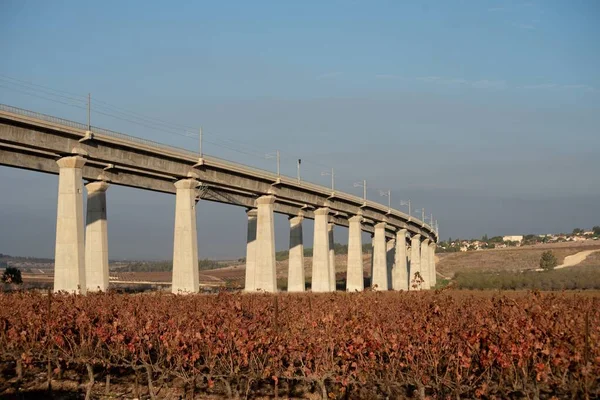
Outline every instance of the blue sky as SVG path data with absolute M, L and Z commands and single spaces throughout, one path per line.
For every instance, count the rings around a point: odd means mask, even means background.
M 361 194 L 351 183 L 367 178 L 370 198 L 385 202 L 376 189 L 392 189 L 394 201 L 409 198 L 439 219 L 443 237 L 563 231 L 600 224 L 600 184 L 598 161 L 600 154 L 600 70 L 599 31 L 600 4 L 594 1 L 434 1 L 175 2 L 53 2 L 4 0 L 0 5 L 0 102 L 85 122 L 85 112 L 77 98 L 91 92 L 95 101 L 169 122 L 169 129 L 157 130 L 92 111 L 93 124 L 195 150 L 198 141 L 183 136 L 181 125 L 204 128 L 207 153 L 272 170 L 275 163 L 263 155 L 280 149 L 283 173 L 295 175 L 295 160 L 302 157 L 304 178 L 327 185 L 329 179 L 320 172 L 335 166 L 339 189 Z M 12 230 L 0 228 L 0 253 L 52 256 L 57 178 L 0 167 L 0 182 L 12 191 L 0 197 L 0 220 L 11 222 Z M 112 257 L 171 258 L 173 197 L 114 187 L 109 192 L 109 237 Z M 243 210 L 208 203 L 199 212 L 200 247 L 201 257 L 243 256 L 245 229 Z M 287 247 L 286 219 L 277 217 L 278 249 Z M 149 227 L 144 214 L 165 214 Z M 33 235 L 37 236 L 35 250 L 23 245 Z M 132 238 L 151 229 L 153 237 Z M 344 242 L 345 230 L 339 229 L 339 242 Z M 43 86 L 34 90 L 23 81 Z M 217 221 L 228 221 L 223 229 Z

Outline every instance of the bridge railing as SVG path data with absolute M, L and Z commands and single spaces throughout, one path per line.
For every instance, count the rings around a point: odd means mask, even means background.
M 49 122 L 68 126 L 72 128 L 87 130 L 87 125 L 72 121 L 52 116 L 31 111 L 3 104 L 0 104 L 0 110 L 29 117 L 43 120 Z
M 226 160 L 215 156 L 203 155 L 203 158 L 213 163 L 239 170 L 247 170 L 266 179 L 275 181 L 279 179 L 284 183 L 309 189 L 319 193 L 329 194 L 332 191 L 324 186 L 305 181 L 298 183 L 296 178 L 289 177 L 284 175 L 278 175 L 270 171 L 247 165 Z M 156 148 L 157 150 L 173 152 L 178 155 L 188 157 L 192 159 L 199 159 L 199 153 L 182 148 L 157 142 L 152 140 L 137 137 L 99 127 L 91 126 L 92 132 L 129 141 Z M 0 104 L 0 110 L 60 125 L 66 126 L 84 131 L 87 131 L 89 125 L 73 121 L 4 104 Z M 391 213 L 407 220 L 411 220 L 427 229 L 431 232 L 434 232 L 431 226 L 398 210 L 390 209 Z M 363 203 L 363 199 L 353 195 L 342 192 L 335 192 L 336 197 L 341 198 L 361 204 Z M 388 211 L 387 207 L 379 203 L 367 200 L 366 205 L 383 212 Z
M 91 127 L 92 132 L 119 138 L 126 140 L 167 150 L 183 153 L 190 156 L 198 157 L 198 154 L 185 149 L 142 138 L 137 137 L 106 129 L 94 126 Z M 32 118 L 34 118 L 48 122 L 67 126 L 85 131 L 88 129 L 88 125 L 81 123 L 60 118 L 41 113 L 31 111 L 3 104 L 0 104 L 0 110 L 26 116 Z

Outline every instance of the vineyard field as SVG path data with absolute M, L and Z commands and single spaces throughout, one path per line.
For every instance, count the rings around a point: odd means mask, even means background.
M 57 398 L 181 398 L 212 399 L 229 398 L 376 399 L 383 398 L 447 399 L 600 398 L 600 293 L 571 293 L 518 292 L 510 294 L 445 290 L 436 292 L 382 292 L 309 294 L 261 294 L 221 293 L 213 295 L 176 295 L 157 293 L 131 295 L 112 293 L 82 296 L 28 292 L 0 293 L 0 398 L 27 398 L 27 393 L 46 393 L 49 383 Z

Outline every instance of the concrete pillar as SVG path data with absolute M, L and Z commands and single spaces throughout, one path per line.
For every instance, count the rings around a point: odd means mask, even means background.
M 172 293 L 197 293 L 199 290 L 199 265 L 197 235 L 196 210 L 196 188 L 199 182 L 194 179 L 183 179 L 178 181 L 174 184 L 176 188 L 176 200 L 174 234 L 173 261 Z
M 435 251 L 436 245 L 433 241 L 429 245 L 429 255 L 430 279 L 430 283 L 431 287 L 434 287 L 437 283 L 437 275 L 435 263 Z
M 63 157 L 57 161 L 59 168 L 59 176 L 57 210 L 57 218 L 55 247 L 54 292 L 65 291 L 72 293 L 86 294 L 85 265 L 84 242 L 83 196 L 82 168 L 87 160 L 79 156 Z
M 327 292 L 331 291 L 329 264 L 329 249 L 328 222 L 329 208 L 320 208 L 314 211 L 314 233 L 313 256 L 312 277 L 311 288 L 313 292 Z
M 334 237 L 334 228 L 335 224 L 330 222 L 327 227 L 328 231 L 329 255 L 329 273 L 330 291 L 336 291 L 336 282 L 335 261 L 335 253 L 334 246 L 335 248 Z
M 85 254 L 86 286 L 88 291 L 107 291 L 109 283 L 108 247 L 107 226 L 106 195 L 106 191 L 110 185 L 105 182 L 100 181 L 88 183 L 86 186 L 87 191 L 87 210 L 85 236 Z
M 387 271 L 386 243 L 385 234 L 386 222 L 380 222 L 375 225 L 375 232 L 373 242 L 373 264 L 372 287 L 376 290 L 388 290 Z
M 257 208 L 257 221 L 256 246 L 255 285 L 257 290 L 269 292 L 277 292 L 276 266 L 275 253 L 274 220 L 274 216 L 273 212 L 274 206 L 275 196 L 270 195 L 260 197 L 256 200 Z
M 409 275 L 407 265 L 406 238 L 407 229 L 401 229 L 396 232 L 395 254 L 394 267 L 392 273 L 392 288 L 395 290 L 409 290 Z
M 386 246 L 386 266 L 387 264 L 386 272 L 387 276 L 388 290 L 392 290 L 392 281 L 393 283 L 392 272 L 394 267 L 395 257 L 395 238 L 387 239 Z
M 248 219 L 247 226 L 247 238 L 246 261 L 245 281 L 244 288 L 244 292 L 252 292 L 256 291 L 255 278 L 256 254 L 256 245 L 257 211 L 256 209 L 248 209 L 247 214 Z
M 349 218 L 348 256 L 347 267 L 347 275 L 346 290 L 351 292 L 364 290 L 364 270 L 363 265 L 361 225 L 362 219 L 361 215 Z
M 370 264 L 369 268 L 371 286 L 372 286 L 373 279 L 373 275 L 374 255 L 374 235 L 375 234 L 371 233 L 371 237 L 370 256 Z
M 424 282 L 422 288 L 425 289 L 430 289 L 430 280 L 429 259 L 428 255 L 429 253 L 429 239 L 424 239 L 421 244 L 421 257 L 420 262 L 421 270 L 421 274 Z
M 290 232 L 289 255 L 288 288 L 288 292 L 305 292 L 304 254 L 303 239 L 303 227 L 302 229 L 303 216 L 290 217 Z
M 421 283 L 417 285 L 414 281 L 418 272 L 419 275 L 421 274 L 420 259 L 420 235 L 416 233 L 411 239 L 410 267 L 409 269 L 410 271 L 409 280 L 410 290 L 420 290 L 422 287 Z

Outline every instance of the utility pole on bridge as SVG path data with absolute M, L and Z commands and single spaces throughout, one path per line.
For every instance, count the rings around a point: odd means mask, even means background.
M 366 194 L 367 188 L 367 181 L 365 180 L 363 180 L 362 184 L 359 182 L 355 182 L 353 185 L 353 187 L 363 187 L 363 197 L 365 204 L 367 200 L 367 192 Z
M 411 210 L 411 201 L 409 200 L 406 201 L 402 200 L 400 202 L 401 207 L 402 206 L 408 206 L 408 210 L 409 222 L 410 220 L 412 215 Z
M 87 117 L 88 123 L 88 128 L 87 130 L 91 132 L 91 93 L 88 93 L 88 100 L 87 109 L 88 119 Z
M 335 179 L 334 170 L 335 169 L 331 168 L 331 172 L 323 171 L 321 172 L 321 176 L 331 176 L 331 189 L 333 193 L 335 190 Z

